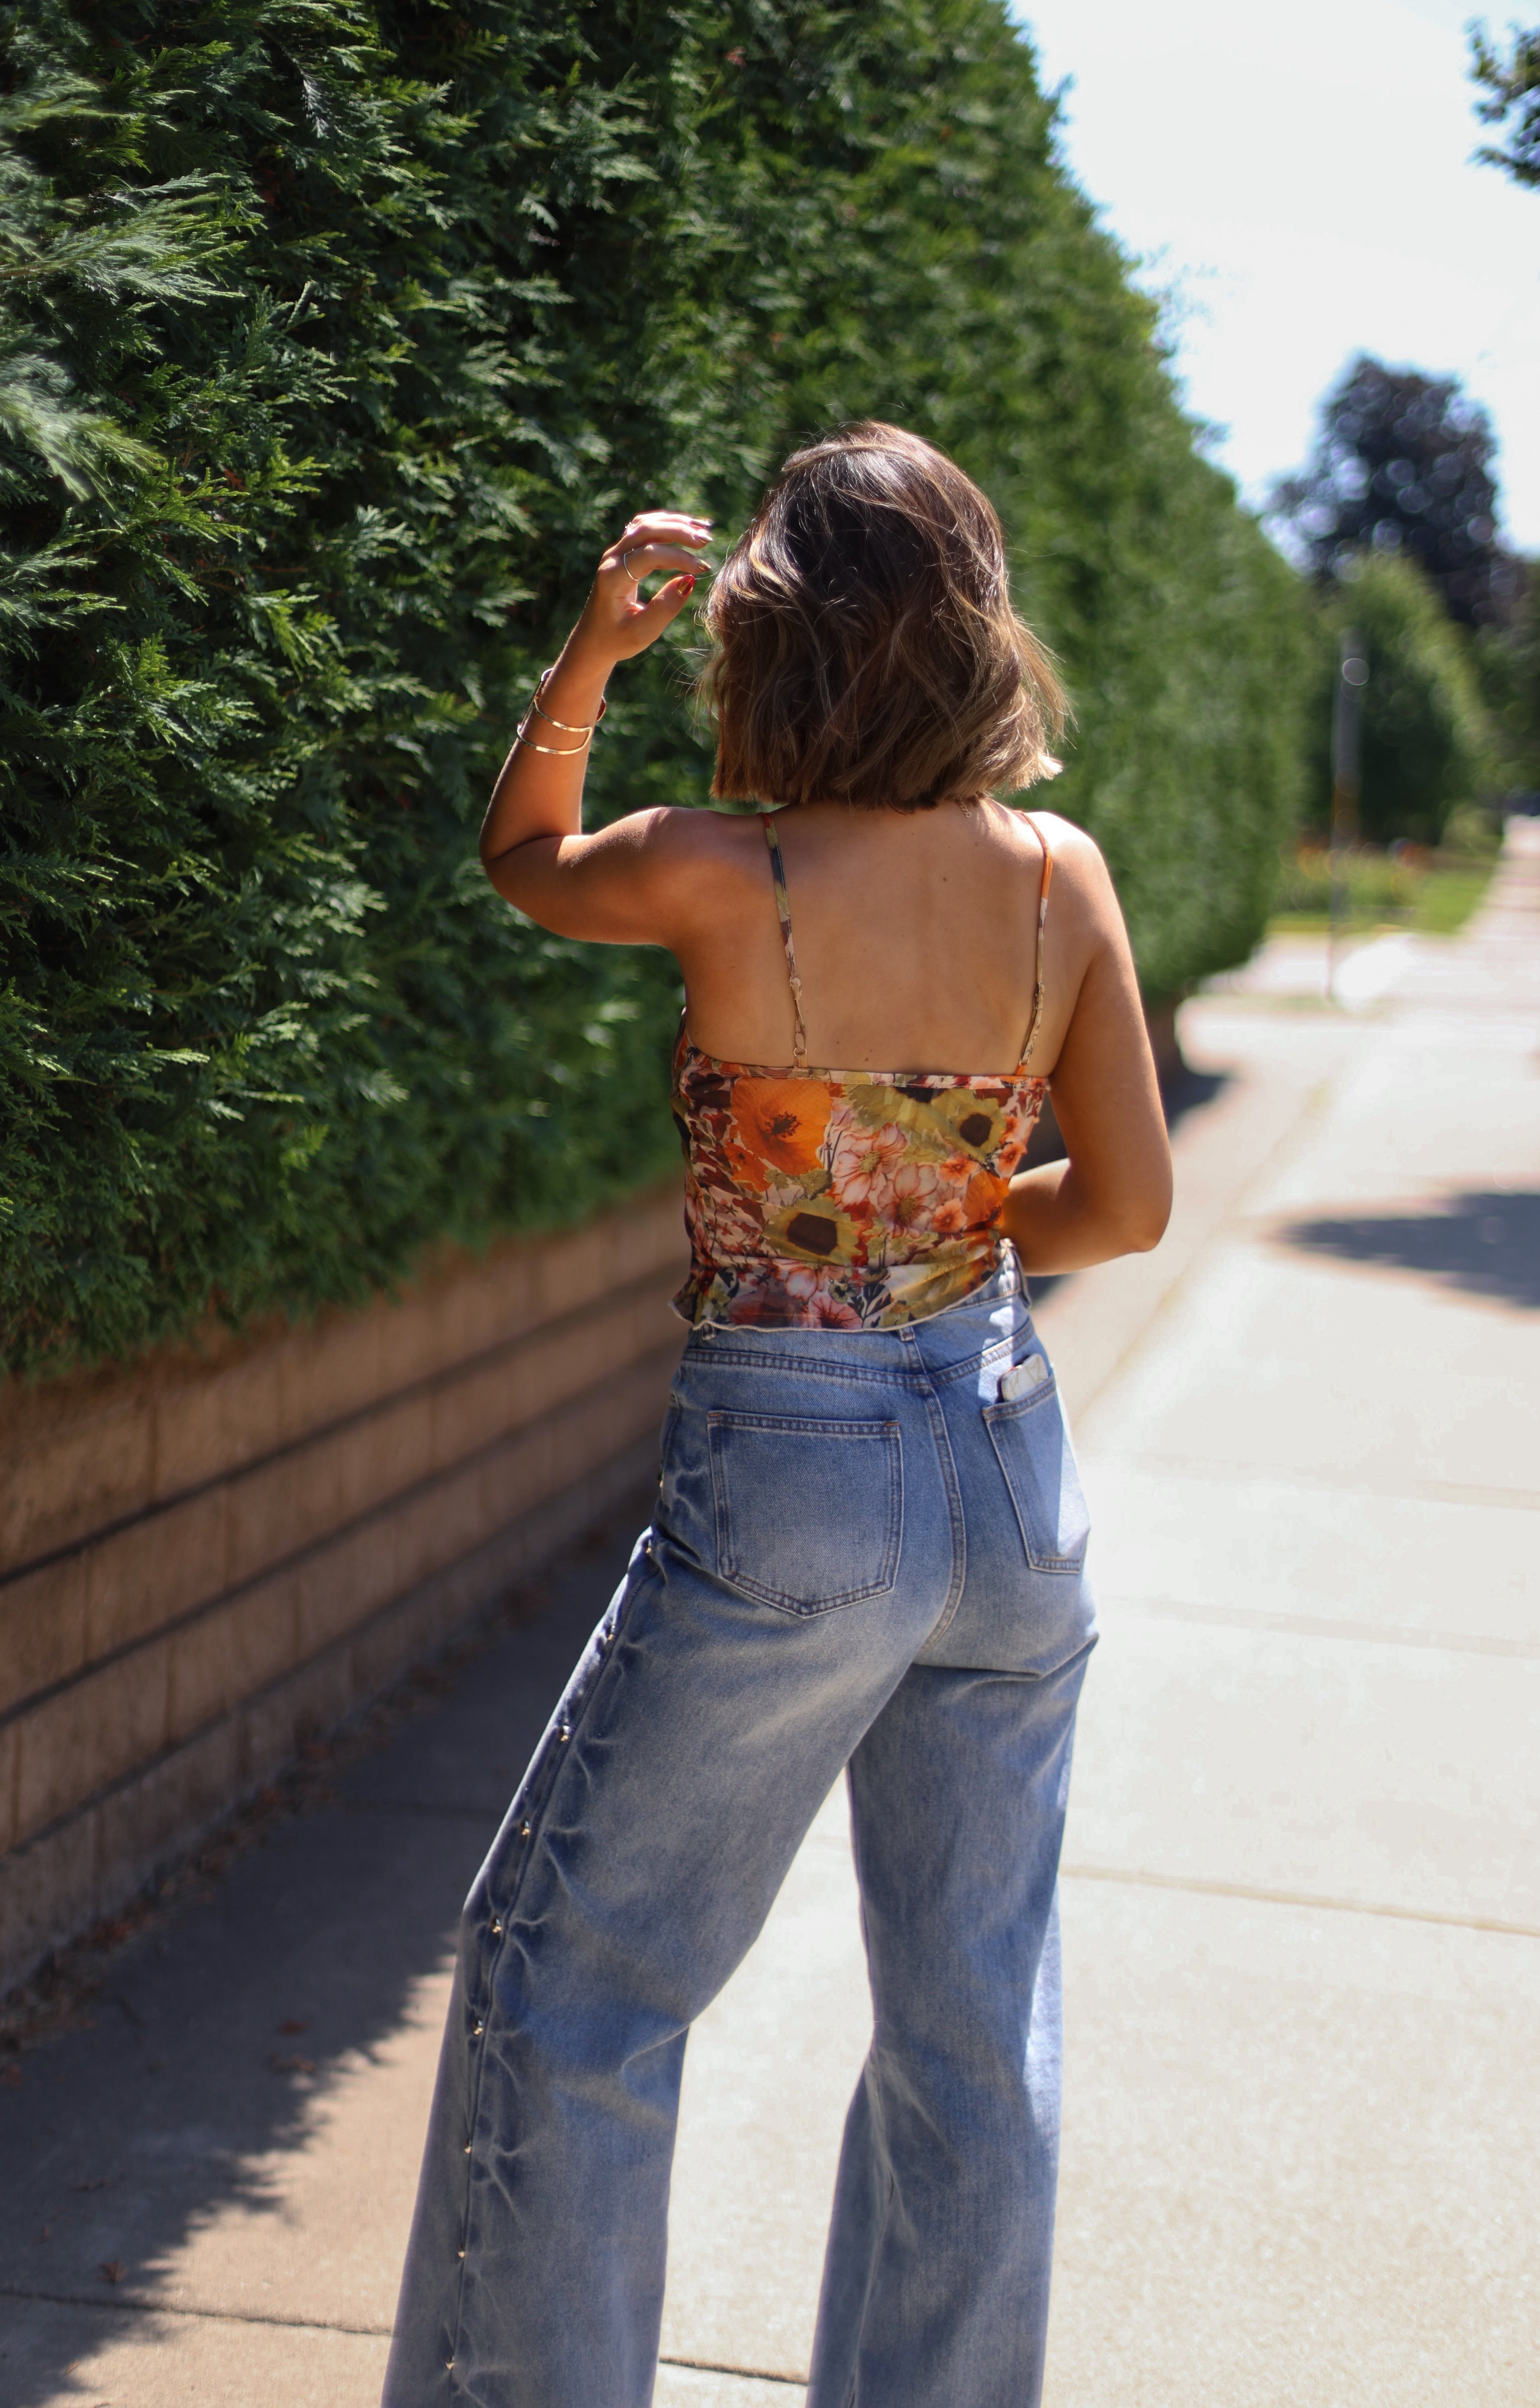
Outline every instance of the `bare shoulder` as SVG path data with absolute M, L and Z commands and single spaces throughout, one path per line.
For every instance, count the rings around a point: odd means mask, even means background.
M 1029 815 L 1046 841 L 1053 857 L 1052 908 L 1057 917 L 1083 921 L 1088 934 L 1118 917 L 1118 908 L 1105 860 L 1094 838 L 1080 825 L 1058 813 L 1032 808 Z
M 1060 876 L 1078 884 L 1094 885 L 1107 879 L 1106 866 L 1099 846 L 1084 827 L 1058 813 L 1033 808 L 1029 814 L 1046 838 L 1054 856 L 1056 882 Z
M 756 817 L 696 807 L 659 807 L 636 816 L 641 850 L 663 877 L 683 894 L 707 893 L 715 896 L 751 879 L 761 886 L 767 878 L 765 839 Z
M 567 852 L 574 863 L 603 860 L 627 863 L 660 885 L 742 874 L 750 863 L 762 864 L 766 847 L 756 822 L 700 808 L 656 806 L 623 817 L 568 844 Z
M 639 915 L 650 939 L 671 946 L 704 925 L 718 925 L 752 883 L 756 894 L 768 883 L 765 840 L 756 819 L 700 808 L 659 806 L 629 815 L 580 842 L 608 885 L 618 880 L 613 889 L 628 918 Z
M 719 865 L 729 871 L 765 855 L 765 841 L 756 817 L 699 807 L 661 806 L 635 815 L 633 824 L 646 828 L 646 844 L 661 858 L 689 863 L 694 866 Z
M 764 841 L 752 824 L 734 824 L 720 813 L 686 808 L 656 807 L 626 815 L 589 833 L 533 840 L 486 861 L 487 873 L 503 897 L 554 933 L 602 942 L 655 943 L 671 948 L 730 908 L 735 891 L 746 885 L 754 841 L 757 837 L 762 880 Z

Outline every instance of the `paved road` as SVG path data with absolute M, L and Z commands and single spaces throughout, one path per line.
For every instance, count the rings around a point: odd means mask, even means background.
M 1540 1911 L 1535 1777 L 1540 1674 L 1540 830 L 1518 830 L 1492 905 L 1460 944 L 1386 939 L 1356 955 L 1345 1008 L 1322 1004 L 1320 948 L 1286 947 L 1185 1011 L 1194 1073 L 1178 1127 L 1179 1208 L 1160 1251 L 1056 1287 L 1040 1313 L 1073 1411 L 1093 1512 L 1104 1638 L 1086 1692 L 1064 1894 L 1069 2014 L 1065 2152 L 1049 2408 L 1532 2408 L 1540 2395 Z M 211 1901 L 119 1956 L 90 2029 L 36 2053 L 0 2102 L 0 2407 L 373 2408 L 442 2005 L 445 1932 L 482 1843 L 625 1546 L 621 1528 L 562 1569 L 545 1616 L 482 1655 L 450 1698 L 343 1777 L 339 1798 L 238 1862 Z M 868 2029 L 842 1807 L 826 1806 L 760 1943 L 691 2040 L 659 2408 L 799 2408 L 838 2128 Z

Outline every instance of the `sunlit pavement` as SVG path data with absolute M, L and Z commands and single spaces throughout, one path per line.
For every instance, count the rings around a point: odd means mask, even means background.
M 1039 1316 L 1071 1404 L 1097 1528 L 1093 1564 L 1105 1634 L 1086 1691 L 1064 1887 L 1068 2012 L 1064 2167 L 1048 2408 L 1533 2408 L 1540 2389 L 1540 828 L 1517 826 L 1494 897 L 1464 940 L 1379 939 L 1337 1006 L 1277 958 L 1185 1008 L 1177 1213 L 1159 1251 L 1056 1287 Z M 546 1618 L 482 1656 L 452 1698 L 346 1778 L 341 1798 L 237 1865 L 214 1900 L 119 1959 L 94 2026 L 36 2054 L 0 2104 L 0 2406 L 367 2408 L 376 2398 L 444 1997 L 443 1947 L 455 1899 L 626 1539 L 567 1566 Z M 674 2204 L 659 2408 L 795 2408 L 801 2396 L 839 2128 L 869 2027 L 840 1797 L 820 1816 L 761 1942 L 692 2038 Z

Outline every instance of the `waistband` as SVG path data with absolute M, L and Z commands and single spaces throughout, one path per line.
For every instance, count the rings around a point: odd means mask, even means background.
M 701 1322 L 694 1326 L 684 1349 L 682 1368 L 731 1361 L 773 1365 L 791 1370 L 823 1369 L 851 1376 L 918 1376 L 974 1361 L 983 1354 L 1019 1336 L 1031 1318 L 1027 1285 L 1013 1246 L 1001 1239 L 998 1268 L 968 1295 L 936 1312 L 895 1328 L 857 1330 Z

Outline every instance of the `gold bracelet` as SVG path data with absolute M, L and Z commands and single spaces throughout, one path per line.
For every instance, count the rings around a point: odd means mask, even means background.
M 598 712 L 594 723 L 564 723 L 544 710 L 540 698 L 554 671 L 555 664 L 542 671 L 534 693 L 531 709 L 550 724 L 568 732 L 591 734 L 605 717 L 607 710 L 607 697 L 601 697 Z M 527 724 L 527 714 L 524 724 Z
M 514 741 L 537 752 L 557 757 L 573 757 L 586 751 L 591 740 L 591 732 L 579 746 L 567 748 L 556 748 L 538 744 L 525 734 L 524 729 L 527 720 L 516 730 Z

